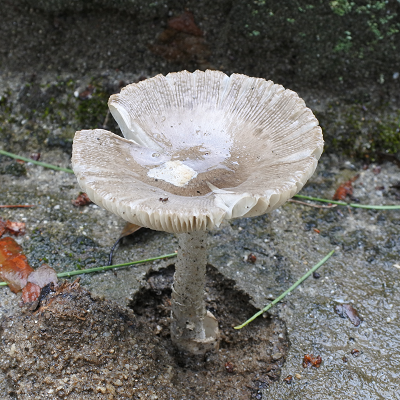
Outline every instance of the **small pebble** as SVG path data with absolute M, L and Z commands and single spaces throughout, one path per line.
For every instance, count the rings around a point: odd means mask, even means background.
M 359 350 L 355 349 L 354 348 L 351 352 L 351 354 L 354 356 L 352 357 L 357 357 L 361 354 Z
M 274 354 L 273 353 L 272 358 L 274 360 L 278 360 L 283 357 L 282 353 L 278 352 Z
M 294 378 L 290 375 L 285 378 L 284 377 L 284 381 L 288 384 L 291 384 L 293 379 Z
M 247 262 L 255 264 L 254 263 L 256 262 L 257 258 L 253 253 L 250 253 L 247 258 Z

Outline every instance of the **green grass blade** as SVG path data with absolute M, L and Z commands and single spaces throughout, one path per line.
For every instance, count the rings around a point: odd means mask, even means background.
M 334 251 L 333 249 L 331 252 L 320 261 L 304 275 L 294 284 L 292 286 L 264 308 L 255 314 L 249 319 L 242 324 L 238 326 L 234 327 L 234 329 L 241 329 L 247 325 L 259 316 L 270 309 L 274 305 L 276 304 L 292 291 L 306 279 L 322 265 L 333 255 Z
M 322 202 L 340 205 L 343 206 L 350 206 L 356 208 L 370 209 L 385 210 L 395 210 L 400 209 L 400 205 L 367 205 L 352 203 L 347 203 L 342 201 L 338 201 L 308 196 L 302 195 L 295 195 L 292 197 L 303 199 Z
M 134 265 L 140 264 L 157 260 L 175 257 L 178 253 L 172 253 L 155 257 L 136 261 L 126 263 L 107 266 L 104 266 L 86 269 L 72 271 L 59 273 L 57 275 L 58 278 L 75 276 L 76 275 L 80 275 L 90 273 L 106 271 L 111 269 L 124 267 Z M 4 286 L 9 285 L 5 282 L 0 282 L 0 286 Z
M 38 161 L 25 157 L 14 154 L 0 149 L 0 154 L 3 155 L 16 159 L 23 160 L 23 161 L 28 162 L 45 167 L 50 169 L 62 171 L 69 173 L 74 173 L 73 170 L 66 168 L 59 167 L 54 165 Z

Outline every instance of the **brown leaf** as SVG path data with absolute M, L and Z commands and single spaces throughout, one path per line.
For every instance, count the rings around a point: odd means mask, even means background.
M 31 303 L 35 301 L 39 298 L 41 292 L 41 288 L 37 285 L 33 283 L 29 282 L 28 282 L 26 286 L 23 288 L 22 293 L 22 299 L 23 303 Z
M 358 326 L 361 324 L 362 320 L 357 311 L 351 304 L 339 304 L 335 306 L 335 311 L 340 317 L 345 318 L 347 317 L 351 321 L 354 326 Z
M 33 270 L 29 265 L 26 256 L 22 253 L 22 249 L 11 237 L 0 239 L 0 279 L 8 283 L 11 291 L 15 293 L 19 292 L 27 283 L 27 279 L 29 275 Z
M 359 175 L 356 175 L 356 176 L 340 185 L 336 191 L 333 197 L 333 200 L 341 201 L 345 200 L 347 196 L 351 198 L 353 195 L 353 187 L 352 185 L 354 181 L 358 179 Z
M 122 231 L 119 237 L 120 238 L 127 236 L 134 233 L 135 232 L 141 228 L 142 228 L 141 226 L 131 223 L 127 222 Z
M 3 235 L 6 230 L 6 222 L 1 219 L 0 220 L 0 238 Z
M 85 206 L 92 203 L 92 202 L 86 193 L 81 192 L 76 199 L 75 199 L 71 201 L 73 205 L 77 207 L 81 206 Z
M 48 265 L 47 264 L 43 264 L 43 265 L 31 273 L 28 278 L 28 282 L 36 285 L 41 288 L 42 288 L 50 283 L 54 283 L 56 284 L 58 282 L 57 275 L 56 271 Z
M 16 236 L 20 236 L 25 234 L 26 232 L 26 224 L 22 222 L 13 222 L 9 220 L 7 220 L 6 223 L 6 228 L 10 234 L 12 234 Z
M 310 366 L 315 366 L 313 367 L 319 368 L 321 363 L 322 363 L 322 359 L 321 356 L 317 356 L 316 358 L 313 354 L 305 354 L 303 360 L 303 365 L 302 363 L 303 368 L 306 368 Z

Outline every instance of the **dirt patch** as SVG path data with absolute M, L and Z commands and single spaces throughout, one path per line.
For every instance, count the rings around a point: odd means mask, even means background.
M 187 393 L 185 398 L 202 399 L 236 399 L 263 398 L 260 390 L 269 386 L 271 382 L 278 380 L 289 347 L 284 323 L 276 317 L 260 318 L 247 327 L 239 331 L 232 329 L 258 311 L 249 302 L 249 296 L 235 289 L 235 282 L 226 278 L 213 267 L 209 265 L 207 269 L 206 297 L 207 309 L 212 312 L 219 322 L 221 336 L 220 351 L 215 354 L 208 354 L 205 358 L 189 356 L 176 351 L 172 353 L 175 362 L 173 382 L 179 393 Z M 148 274 L 147 286 L 137 293 L 131 305 L 139 321 L 149 324 L 150 329 L 158 335 L 167 348 L 172 348 L 169 331 L 170 299 L 174 268 L 171 266 L 166 269 Z
M 4 375 L 3 388 L 4 399 L 53 399 L 57 398 L 74 399 L 215 399 L 262 399 L 261 389 L 278 379 L 288 350 L 285 325 L 277 318 L 260 319 L 243 331 L 234 331 L 232 327 L 257 310 L 248 303 L 249 297 L 234 289 L 234 282 L 226 279 L 213 268 L 208 267 L 207 306 L 219 320 L 222 336 L 220 352 L 202 357 L 192 357 L 177 351 L 171 344 L 168 330 L 170 310 L 169 296 L 173 273 L 173 266 L 158 272 L 151 272 L 147 280 L 148 285 L 138 293 L 132 304 L 136 315 L 130 310 L 117 305 L 94 297 L 76 282 L 72 284 L 65 283 L 58 290 L 47 290 L 37 310 L 21 312 L 1 321 L 0 368 Z

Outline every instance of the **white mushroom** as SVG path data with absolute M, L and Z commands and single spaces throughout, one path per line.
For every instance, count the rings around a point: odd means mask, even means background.
M 96 204 L 137 225 L 178 234 L 180 247 L 176 264 L 172 297 L 172 340 L 182 349 L 195 353 L 202 353 L 218 347 L 217 320 L 205 309 L 204 292 L 206 261 L 206 231 L 220 225 L 224 219 L 257 216 L 276 209 L 300 190 L 313 173 L 323 149 L 322 133 L 317 120 L 296 93 L 266 80 L 238 74 L 228 76 L 219 71 L 193 72 L 183 71 L 153 78 L 125 87 L 120 94 L 111 96 L 108 106 L 121 129 L 125 139 L 102 129 L 78 131 L 74 140 L 72 161 L 74 171 L 82 188 Z

